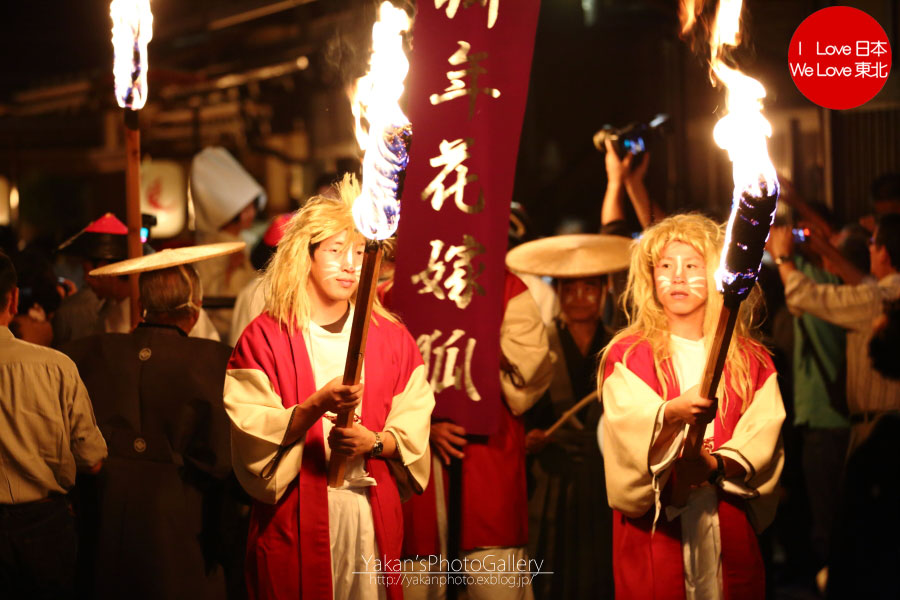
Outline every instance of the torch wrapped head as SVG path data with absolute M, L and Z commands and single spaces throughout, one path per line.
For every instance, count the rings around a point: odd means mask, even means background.
M 152 25 L 153 19 L 149 0 L 111 0 L 110 13 L 113 22 L 112 33 L 112 41 L 114 48 L 114 74 L 116 99 L 120 107 L 135 110 L 142 109 L 146 101 L 147 87 L 147 46 L 152 37 Z
M 404 89 L 403 82 L 410 66 L 404 51 L 404 33 L 410 30 L 411 22 L 406 12 L 384 1 L 379 10 L 379 18 L 373 27 L 373 44 L 369 72 L 357 80 L 350 107 L 356 121 L 356 133 L 358 144 L 365 154 L 363 161 L 362 191 L 353 207 L 354 220 L 359 231 L 370 240 L 385 240 L 397 231 L 400 213 L 400 201 L 412 130 L 410 122 L 398 105 Z
M 779 188 L 776 178 L 772 184 L 760 183 L 760 197 L 747 189 L 735 195 L 731 214 L 727 228 L 720 266 L 716 274 L 717 287 L 724 296 L 726 304 L 735 305 L 743 301 L 749 294 L 758 277 L 763 253 L 770 227 L 774 220 Z
M 357 227 L 367 238 L 381 240 L 389 238 L 395 233 L 399 223 L 402 188 L 409 157 L 408 153 L 412 132 L 411 124 L 407 122 L 397 126 L 389 126 L 384 128 L 377 140 L 377 145 L 368 151 L 364 160 L 364 173 L 362 193 L 353 206 L 353 216 Z
M 734 189 L 731 213 L 727 229 L 720 267 L 716 274 L 718 288 L 728 305 L 735 307 L 748 296 L 758 276 L 763 252 L 769 229 L 774 219 L 779 189 L 778 177 L 768 153 L 767 140 L 772 135 L 772 127 L 762 114 L 762 102 L 767 92 L 760 82 L 714 59 L 712 63 L 715 76 L 726 85 L 728 113 L 717 122 L 713 133 L 716 144 L 727 150 L 733 166 Z

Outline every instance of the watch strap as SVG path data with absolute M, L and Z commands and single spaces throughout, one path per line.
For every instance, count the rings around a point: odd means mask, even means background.
M 383 442 L 379 432 L 374 432 L 375 442 L 371 451 L 370 456 L 374 458 L 380 457 L 383 451 Z
M 708 482 L 716 487 L 725 479 L 725 474 L 724 459 L 718 454 L 712 454 L 716 461 L 716 469 L 711 473 Z

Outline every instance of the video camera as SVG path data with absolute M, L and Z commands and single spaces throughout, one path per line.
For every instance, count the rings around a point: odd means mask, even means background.
M 634 164 L 640 163 L 647 148 L 647 142 L 650 136 L 663 133 L 663 127 L 667 122 L 669 118 L 667 114 L 658 114 L 648 123 L 635 122 L 620 128 L 607 124 L 593 136 L 594 146 L 602 153 L 606 152 L 605 140 L 610 140 L 619 158 L 624 159 L 628 153 L 635 155 Z
M 779 227 L 784 226 L 791 226 L 792 233 L 795 244 L 801 244 L 807 242 L 811 234 L 810 228 L 800 227 L 795 223 L 795 217 L 794 212 L 791 206 L 784 202 L 779 202 L 777 206 L 773 226 Z

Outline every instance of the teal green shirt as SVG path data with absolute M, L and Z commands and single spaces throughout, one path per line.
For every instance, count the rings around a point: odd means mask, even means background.
M 845 332 L 841 328 L 808 314 L 794 318 L 794 329 L 793 386 L 794 394 L 795 424 L 818 428 L 832 428 L 849 427 L 849 422 L 833 408 L 829 399 L 829 393 L 838 394 L 842 400 L 846 398 L 846 389 L 843 378 L 838 380 L 846 365 Z M 801 272 L 817 283 L 841 284 L 840 278 L 813 265 L 798 255 L 794 261 Z

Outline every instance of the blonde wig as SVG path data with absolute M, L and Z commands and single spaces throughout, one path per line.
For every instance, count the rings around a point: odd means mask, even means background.
M 667 391 L 666 379 L 661 366 L 670 358 L 668 321 L 655 292 L 654 268 L 667 244 L 676 241 L 688 244 L 705 258 L 707 279 L 707 297 L 703 328 L 707 349 L 711 346 L 723 300 L 716 287 L 715 272 L 718 267 L 724 238 L 724 227 L 699 214 L 683 214 L 669 217 L 648 228 L 635 244 L 622 303 L 628 319 L 628 325 L 614 336 L 603 352 L 598 375 L 598 384 L 601 389 L 608 349 L 625 338 L 635 335 L 635 342 L 626 350 L 625 358 L 637 344 L 646 341 L 651 345 L 655 371 L 665 398 Z M 741 414 L 745 410 L 753 394 L 754 383 L 750 379 L 750 366 L 751 356 L 762 359 L 766 350 L 752 338 L 753 316 L 761 295 L 757 285 L 741 305 L 732 341 L 726 360 L 726 371 L 731 385 L 741 398 Z M 718 396 L 726 404 L 729 400 L 727 394 Z
M 337 192 L 336 197 L 316 196 L 311 198 L 290 220 L 263 277 L 265 293 L 265 309 L 271 317 L 294 333 L 307 327 L 310 319 L 310 303 L 307 288 L 314 249 L 318 244 L 335 235 L 344 232 L 348 233 L 346 247 L 365 240 L 356 229 L 352 215 L 352 204 L 360 192 L 360 187 L 353 174 L 347 174 L 335 187 Z M 397 321 L 381 304 L 376 294 L 373 309 L 374 313 L 392 321 Z M 352 300 L 355 305 L 356 295 L 355 291 Z

